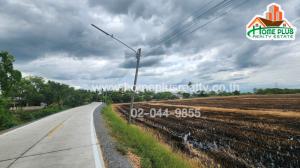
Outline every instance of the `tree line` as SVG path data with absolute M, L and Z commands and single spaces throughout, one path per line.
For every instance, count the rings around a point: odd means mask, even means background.
M 0 65 L 0 80 L 1 98 L 6 100 L 1 102 L 8 102 L 8 106 L 15 106 L 19 107 L 28 106 L 39 106 L 42 102 L 49 105 L 54 104 L 61 106 L 66 106 L 73 107 L 84 104 L 94 101 L 100 101 L 98 92 L 80 89 L 76 89 L 65 84 L 63 84 L 53 81 L 47 81 L 41 77 L 30 76 L 28 77 L 22 77 L 21 72 L 14 69 L 13 64 L 15 60 L 13 56 L 7 52 L 1 52 L 0 55 L 1 60 Z
M 255 87 L 254 92 L 256 94 L 264 95 L 267 94 L 295 94 L 300 93 L 300 89 L 293 89 L 283 88 L 285 89 L 277 88 L 273 88 L 257 89 Z
M 103 89 L 94 91 L 82 89 L 76 89 L 73 87 L 64 84 L 34 76 L 22 77 L 22 73 L 14 68 L 13 64 L 16 59 L 10 53 L 3 51 L 5 52 L 0 52 L 0 130 L 14 125 L 12 121 L 14 116 L 21 121 L 34 119 L 57 112 L 66 107 L 74 107 L 96 101 L 100 101 L 108 103 L 128 103 L 131 99 L 132 91 L 121 88 L 118 90 L 105 90 Z M 289 89 L 267 88 L 265 89 L 254 89 L 253 93 L 240 93 L 240 91 L 227 92 L 223 91 L 217 91 L 219 92 L 211 91 L 207 92 L 202 90 L 193 93 L 185 92 L 171 93 L 173 92 L 157 92 L 149 90 L 138 91 L 135 95 L 135 102 L 157 100 L 166 100 L 182 98 L 191 98 L 215 96 L 230 96 L 244 94 L 287 94 L 300 93 L 300 89 Z M 17 107 L 22 110 L 22 107 L 27 106 L 38 106 L 42 103 L 48 105 L 50 108 L 34 113 L 14 113 L 9 109 L 12 107 Z M 190 81 L 187 85 L 191 88 L 192 84 Z
M 67 108 L 81 105 L 96 101 L 101 101 L 100 95 L 98 91 L 93 91 L 81 89 L 76 89 L 68 85 L 49 80 L 46 80 L 41 77 L 30 76 L 28 77 L 22 77 L 22 73 L 14 68 L 13 64 L 15 60 L 14 56 L 13 56 L 7 52 L 0 52 L 0 131 L 11 127 L 43 117 L 60 111 Z M 22 112 L 23 106 L 39 106 L 42 104 L 47 105 L 44 109 Z

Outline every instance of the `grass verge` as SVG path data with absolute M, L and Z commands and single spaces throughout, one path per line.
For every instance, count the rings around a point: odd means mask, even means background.
M 20 110 L 12 112 L 13 111 L 8 111 L 2 108 L 0 108 L 0 131 L 1 131 L 20 125 L 36 120 L 55 113 L 56 113 L 64 110 L 68 108 L 60 107 L 57 105 L 51 105 L 46 108 L 39 110 L 28 111 L 24 111 Z
M 111 104 L 103 109 L 103 115 L 111 129 L 113 136 L 117 139 L 118 145 L 118 149 L 124 153 L 124 150 L 129 150 L 141 158 L 141 167 L 144 168 L 189 168 L 194 166 L 186 160 L 183 156 L 178 153 L 174 152 L 169 148 L 162 144 L 150 133 L 150 134 L 144 130 L 139 128 L 138 126 L 132 125 L 128 125 L 126 121 L 122 118 L 112 109 Z

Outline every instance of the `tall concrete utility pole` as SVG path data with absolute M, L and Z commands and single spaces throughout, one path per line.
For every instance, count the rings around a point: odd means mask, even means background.
M 135 93 L 137 80 L 139 67 L 141 53 L 141 49 L 140 47 L 137 51 L 136 55 L 137 61 L 135 75 L 134 81 L 133 90 L 131 98 L 130 111 L 128 122 L 130 125 L 131 121 L 131 115 L 133 108 L 134 97 L 136 92 Z
M 134 52 L 136 56 L 137 61 L 135 75 L 133 89 L 132 93 L 131 98 L 130 110 L 128 116 L 128 122 L 130 125 L 131 121 L 131 116 L 133 107 L 134 99 L 135 94 L 138 75 L 139 64 L 140 62 L 141 53 L 141 49 L 140 47 L 137 51 L 125 43 L 113 36 L 113 34 L 110 34 L 96 26 L 97 25 L 91 24 L 91 26 L 92 26 L 106 35 L 112 38 L 125 46 Z

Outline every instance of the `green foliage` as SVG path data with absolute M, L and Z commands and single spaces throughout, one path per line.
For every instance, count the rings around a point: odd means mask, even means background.
M 190 97 L 190 93 L 182 93 L 183 98 L 189 98 Z
M 6 110 L 8 102 L 6 99 L 0 97 L 0 130 L 1 130 L 15 126 L 17 123 L 14 117 L 11 113 Z
M 212 91 L 208 92 L 208 95 L 211 96 L 217 96 L 218 94 L 218 93 L 214 91 Z
M 153 97 L 153 99 L 160 100 L 175 99 L 177 98 L 173 93 L 169 92 L 158 92 L 160 93 L 155 93 Z
M 240 95 L 240 91 L 237 91 L 237 90 L 233 92 L 233 95 Z
M 221 91 L 216 92 L 214 91 L 210 91 L 208 92 L 199 90 L 199 91 L 192 93 L 183 92 L 179 92 L 175 94 L 171 92 L 160 92 L 156 93 L 152 91 L 145 90 L 143 91 L 138 91 L 135 95 L 135 102 L 145 101 L 158 100 L 167 100 L 178 99 L 180 95 L 184 98 L 195 98 L 199 97 L 218 96 L 237 96 L 241 94 L 240 91 L 235 91 L 231 92 Z M 113 103 L 126 103 L 130 102 L 132 92 L 128 90 L 120 89 L 116 91 L 109 90 L 111 91 L 103 91 L 99 94 L 101 98 L 99 99 L 103 101 L 103 102 L 107 102 L 108 104 Z
M 1 130 L 13 127 L 13 126 L 17 125 L 17 121 L 16 120 L 12 114 L 6 110 L 2 108 L 0 108 L 0 130 Z
M 52 105 L 46 108 L 41 110 L 27 111 L 21 111 L 21 110 L 14 113 L 15 115 L 19 120 L 19 121 L 24 123 L 25 122 L 31 121 L 50 115 L 56 113 L 65 109 L 66 108 L 62 108 L 58 105 Z
M 4 109 L 2 105 L 0 105 L 0 131 L 6 129 L 13 127 L 17 125 L 32 121 L 36 120 L 49 115 L 59 112 L 65 109 L 66 108 L 61 108 L 60 106 L 56 105 L 52 105 L 44 109 L 31 111 L 24 111 L 20 110 L 13 112 L 11 112 L 5 108 Z
M 148 158 L 141 158 L 141 167 L 144 168 L 152 168 L 152 164 L 150 159 Z
M 126 155 L 128 151 L 128 148 L 124 145 L 120 143 L 119 142 L 116 146 L 117 151 L 123 155 Z
M 192 95 L 194 96 L 192 97 L 205 97 L 209 96 L 209 93 L 207 93 L 204 91 L 198 91 Z
M 111 91 L 113 90 L 107 91 L 102 91 L 102 93 L 100 93 L 101 97 L 101 100 L 104 102 L 123 103 L 127 103 L 131 101 L 131 99 L 132 91 L 128 90 L 120 89 L 117 91 Z M 135 95 L 135 102 L 145 101 L 156 100 L 163 100 L 174 99 L 179 98 L 170 92 L 160 92 L 156 93 L 152 91 L 146 90 L 143 91 L 138 91 Z
M 141 157 L 141 163 L 143 168 L 155 167 L 156 168 L 182 168 L 191 167 L 190 164 L 177 154 L 173 152 L 169 149 L 162 145 L 152 136 L 148 133 L 144 131 L 133 125 L 129 125 L 114 112 L 112 110 L 111 106 L 104 107 L 103 113 L 105 118 L 112 130 L 113 135 L 117 138 L 118 142 L 123 145 L 122 150 L 127 148 L 132 150 L 132 152 Z
M 22 79 L 18 84 L 18 85 L 14 87 L 14 95 L 12 96 L 17 106 L 22 107 L 27 105 L 32 106 L 39 106 L 42 102 L 50 105 L 53 104 L 57 104 L 62 107 L 66 106 L 73 107 L 89 103 L 95 101 L 100 101 L 99 92 L 94 92 L 86 90 L 79 89 L 77 90 L 70 86 L 52 81 L 45 82 L 44 78 L 38 77 L 34 77 L 30 76 Z
M 70 86 L 52 81 L 46 81 L 40 77 L 28 77 L 22 78 L 21 73 L 13 68 L 14 57 L 7 52 L 0 52 L 0 95 L 0 130 L 6 129 L 14 126 L 20 124 L 37 119 L 44 117 L 62 110 L 65 107 L 73 107 L 81 105 L 95 101 L 100 101 L 100 94 L 98 91 L 94 92 L 86 90 L 77 90 Z M 11 107 L 17 107 L 20 109 L 25 106 L 38 106 L 42 103 L 45 103 L 49 105 L 47 108 L 41 110 L 29 111 L 21 111 L 23 110 L 11 111 L 8 109 Z
M 1 60 L 0 65 L 0 83 L 1 91 L 3 96 L 11 99 L 13 104 L 19 107 L 27 106 L 38 106 L 42 103 L 45 103 L 49 105 L 53 104 L 57 104 L 61 107 L 68 106 L 73 107 L 89 103 L 93 101 L 100 101 L 100 93 L 86 90 L 77 90 L 70 86 L 52 81 L 46 81 L 40 77 L 33 77 L 33 76 L 22 78 L 21 73 L 13 68 L 14 57 L 7 52 L 0 52 L 0 56 Z
M 284 88 L 286 89 L 274 88 L 267 88 L 265 89 L 254 89 L 254 93 L 257 94 L 293 94 L 300 93 L 300 89 L 290 89 Z
M 191 88 L 193 84 L 190 80 L 188 83 L 188 87 Z
M 0 59 L 1 57 L 0 64 L 0 87 L 1 91 L 4 96 L 8 96 L 11 92 L 12 88 L 21 80 L 22 76 L 20 71 L 14 69 L 13 67 L 14 57 L 7 52 L 0 52 Z

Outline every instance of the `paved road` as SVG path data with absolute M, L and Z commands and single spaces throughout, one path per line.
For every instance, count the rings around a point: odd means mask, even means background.
M 88 105 L 75 108 L 59 113 L 55 114 L 19 128 L 0 135 L 0 168 L 104 168 L 104 164 L 102 154 L 97 141 L 93 119 L 93 113 L 102 103 L 93 103 Z

